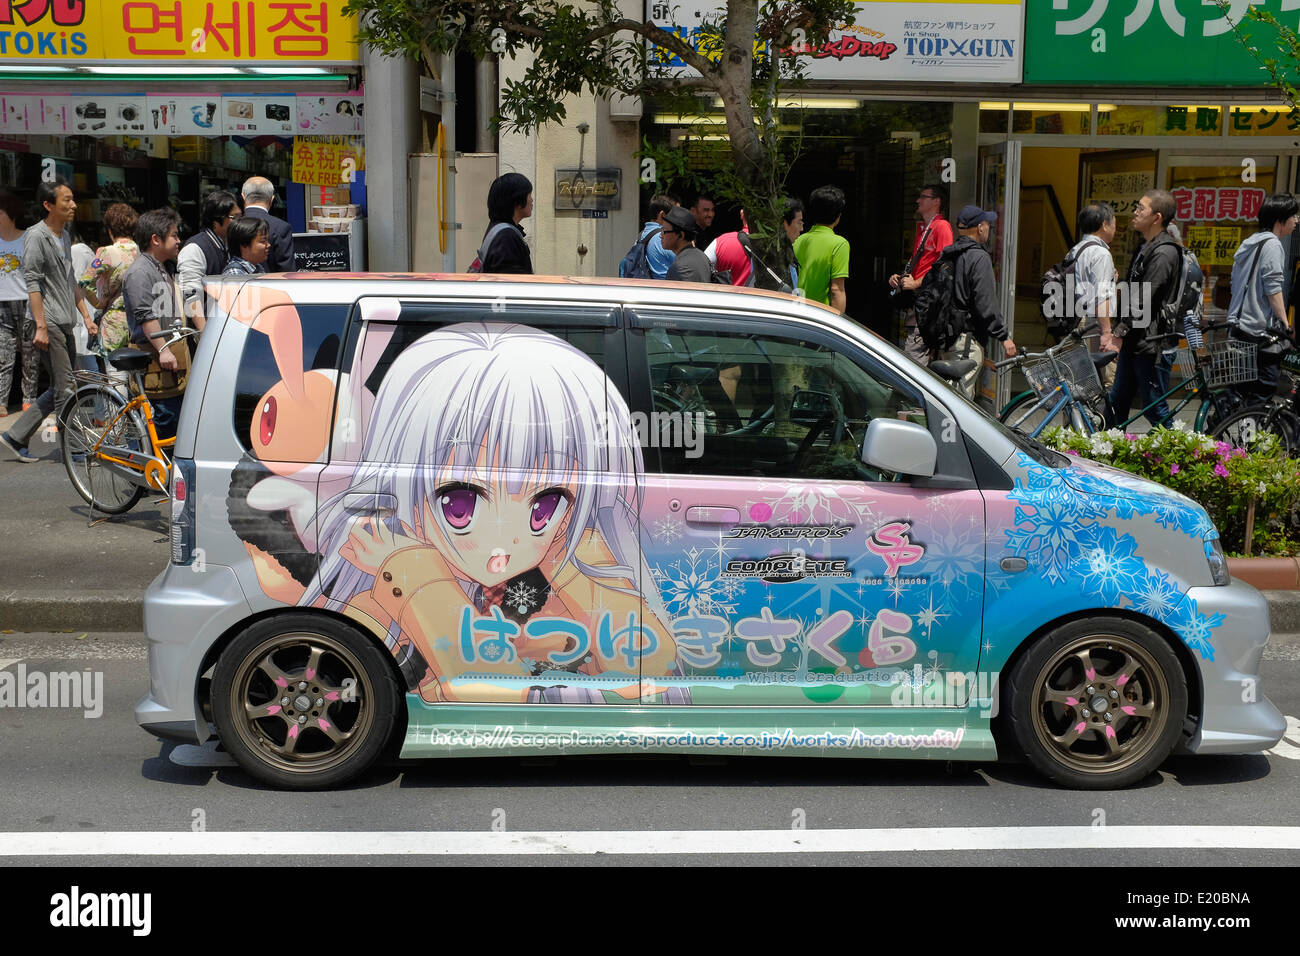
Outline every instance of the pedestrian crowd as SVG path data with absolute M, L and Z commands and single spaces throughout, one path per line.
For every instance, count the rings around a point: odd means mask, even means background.
M 104 211 L 103 226 L 110 241 L 93 252 L 73 235 L 77 205 L 71 186 L 60 180 L 41 182 L 33 197 L 41 216 L 23 229 L 25 203 L 12 192 L 0 190 L 0 414 L 6 413 L 15 375 L 20 379 L 22 412 L 0 435 L 0 446 L 21 462 L 36 461 L 29 448 L 31 440 L 60 411 L 75 389 L 74 371 L 80 368 L 106 373 L 124 389 L 128 381 L 102 358 L 116 349 L 128 347 L 143 351 L 152 359 L 143 379 L 160 439 L 174 436 L 193 346 L 182 340 L 168 342 L 152 334 L 188 327 L 202 333 L 206 311 L 205 277 L 292 271 L 294 251 L 292 230 L 288 222 L 269 213 L 276 195 L 270 180 L 256 175 L 244 182 L 240 196 L 219 189 L 202 198 L 199 231 L 181 244 L 179 215 L 170 206 L 139 213 L 127 203 L 114 203 Z M 49 387 L 38 392 L 43 372 Z

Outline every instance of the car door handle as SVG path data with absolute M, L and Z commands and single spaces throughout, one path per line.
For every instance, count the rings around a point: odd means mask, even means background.
M 397 507 L 397 501 L 395 496 L 390 494 L 368 493 L 349 493 L 344 496 L 343 506 L 346 511 L 365 513 L 382 513 L 395 511 Z
M 740 523 L 740 513 L 738 509 L 729 507 L 709 506 L 692 506 L 686 510 L 686 520 L 691 523 L 706 524 L 724 524 L 732 525 Z

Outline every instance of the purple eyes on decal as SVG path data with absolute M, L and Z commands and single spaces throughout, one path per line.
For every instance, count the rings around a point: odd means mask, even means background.
M 475 489 L 462 485 L 457 485 L 441 490 L 438 496 L 438 506 L 442 516 L 451 530 L 460 533 L 467 532 L 472 523 L 479 494 Z
M 563 513 L 562 503 L 566 500 L 561 492 L 554 490 L 548 490 L 537 496 L 532 503 L 530 515 L 530 530 L 536 535 L 543 533 L 554 519 Z

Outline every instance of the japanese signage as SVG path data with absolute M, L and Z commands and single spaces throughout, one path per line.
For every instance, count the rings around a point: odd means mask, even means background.
M 1213 0 L 1122 0 L 1057 0 L 1029 5 L 1026 24 L 1024 82 L 1110 85 L 1173 84 L 1199 86 L 1240 85 L 1270 86 L 1268 74 L 1237 38 L 1227 19 L 1240 22 L 1251 6 L 1274 13 L 1288 28 L 1300 28 L 1300 6 L 1292 0 L 1232 0 L 1228 16 Z M 1273 30 L 1250 22 L 1248 30 L 1265 55 L 1276 55 Z
M 1022 59 L 1022 2 L 1015 0 L 916 0 L 909 2 L 857 2 L 854 22 L 832 31 L 828 42 L 804 54 L 805 75 L 813 80 L 908 80 L 1019 83 Z M 701 32 L 701 23 L 719 21 L 725 13 L 723 0 L 646 0 L 646 19 L 679 35 L 700 52 L 715 59 L 722 53 L 716 41 Z M 679 57 L 662 61 L 668 71 L 694 74 Z
M 314 234 L 295 233 L 294 238 L 294 271 L 307 271 L 346 272 L 353 270 L 350 254 L 350 236 L 346 234 Z
M 363 100 L 357 95 L 338 96 L 294 95 L 276 96 L 165 94 L 122 96 L 107 94 L 49 95 L 13 95 L 0 93 L 0 132 L 11 134 L 72 134 L 85 136 L 142 135 L 256 136 L 331 133 L 360 134 Z
M 1256 220 L 1266 194 L 1264 189 L 1256 187 L 1204 187 L 1192 188 L 1180 187 L 1171 191 L 1177 205 L 1176 219 L 1180 221 L 1196 221 L 1215 220 L 1219 221 Z
M 1196 255 L 1199 263 L 1203 266 L 1231 266 L 1234 261 L 1234 255 L 1242 240 L 1242 229 L 1238 227 L 1196 226 L 1188 226 L 1185 238 L 1188 246 Z
M 299 136 L 294 139 L 291 178 L 293 182 L 331 186 L 347 184 L 353 181 L 356 173 L 365 170 L 365 158 L 362 137 L 342 136 Z
M 65 64 L 105 62 L 139 62 L 208 63 L 352 64 L 358 62 L 355 18 L 343 16 L 344 0 L 101 0 L 0 0 L 0 62 L 50 60 Z
M 555 185 L 554 208 L 558 210 L 619 210 L 621 206 L 621 170 L 616 168 L 582 170 L 574 168 L 557 168 L 555 172 Z

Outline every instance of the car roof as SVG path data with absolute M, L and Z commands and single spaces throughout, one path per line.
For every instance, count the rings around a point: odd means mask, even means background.
M 220 285 L 267 285 L 284 290 L 295 302 L 303 304 L 351 301 L 366 295 L 403 296 L 480 296 L 484 294 L 547 300 L 564 300 L 583 296 L 580 290 L 599 290 L 602 298 L 628 305 L 728 307 L 762 311 L 787 316 L 802 312 L 801 317 L 815 319 L 840 318 L 840 314 L 829 306 L 787 293 L 715 284 L 638 279 L 539 275 L 302 272 L 221 279 L 220 284 L 210 279 L 209 287 Z

